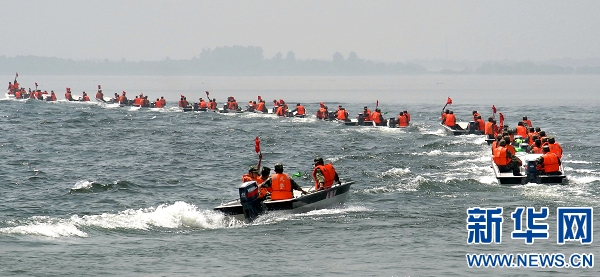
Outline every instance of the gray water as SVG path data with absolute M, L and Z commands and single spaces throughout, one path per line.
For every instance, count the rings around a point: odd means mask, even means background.
M 556 207 L 580 206 L 598 208 L 600 178 L 598 149 L 600 82 L 596 76 L 419 76 L 395 77 L 205 77 L 87 76 L 19 76 L 19 82 L 25 87 L 37 81 L 42 90 L 55 90 L 61 100 L 65 87 L 93 94 L 99 83 L 107 96 L 125 90 L 130 96 L 143 92 L 152 99 L 165 95 L 169 107 L 161 111 L 112 108 L 100 103 L 82 103 L 0 100 L 0 153 L 5 161 L 0 173 L 0 276 L 457 276 L 565 276 L 598 276 L 598 269 L 546 269 L 468 268 L 465 257 L 466 253 L 600 253 L 597 243 L 582 245 L 578 243 L 556 244 Z M 448 96 L 454 103 L 448 107 L 464 120 L 476 109 L 487 119 L 494 104 L 512 127 L 524 115 L 556 138 L 565 151 L 563 161 L 568 179 L 561 185 L 499 186 L 490 167 L 489 148 L 481 136 L 449 136 L 436 122 Z M 256 160 L 254 137 L 259 136 L 266 166 L 282 162 L 287 173 L 303 172 L 297 183 L 309 187 L 313 158 L 318 155 L 334 165 L 343 179 L 356 181 L 344 205 L 302 214 L 270 213 L 249 224 L 228 218 L 211 210 L 224 201 L 236 198 L 241 177 Z M 412 112 L 412 127 L 399 129 L 345 126 L 316 120 L 314 115 L 304 119 L 278 118 L 268 115 L 179 112 L 173 105 L 182 93 L 192 101 L 205 96 L 207 91 L 220 102 L 232 95 L 242 104 L 260 95 L 265 99 L 283 99 L 290 103 L 302 102 L 313 115 L 321 101 L 332 107 L 342 104 L 354 116 L 366 105 L 373 109 L 376 103 L 391 118 L 403 109 Z M 505 207 L 502 244 L 467 245 L 466 209 L 476 207 Z M 527 245 L 521 240 L 511 240 L 512 223 L 509 213 L 518 207 L 550 207 L 550 238 Z

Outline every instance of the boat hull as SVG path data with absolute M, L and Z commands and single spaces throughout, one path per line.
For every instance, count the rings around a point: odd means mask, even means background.
M 529 154 L 525 153 L 516 155 L 522 160 L 523 164 L 520 168 L 520 174 L 523 176 L 515 176 L 512 172 L 501 172 L 498 167 L 493 161 L 493 157 L 491 160 L 492 167 L 496 178 L 501 185 L 521 185 L 529 183 L 546 184 L 561 184 L 566 177 L 562 164 L 559 169 L 562 174 L 558 175 L 546 175 L 538 174 L 536 167 L 537 164 L 535 160 L 542 155 L 538 154 Z
M 330 189 L 318 191 L 314 191 L 305 195 L 301 195 L 300 192 L 294 191 L 294 198 L 286 200 L 280 200 L 276 201 L 266 200 L 262 202 L 267 211 L 285 211 L 291 213 L 303 213 L 314 210 L 322 209 L 339 204 L 344 203 L 347 198 L 351 186 L 354 182 L 354 181 L 342 183 L 341 185 L 333 185 Z M 245 220 L 243 208 L 239 200 L 233 200 L 214 208 L 214 210 L 222 212 L 226 215 L 234 217 L 239 220 Z

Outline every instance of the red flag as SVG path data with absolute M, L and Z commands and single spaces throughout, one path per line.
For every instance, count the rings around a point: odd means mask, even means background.
M 35 81 L 35 86 L 38 87 L 38 83 L 36 82 Z
M 101 85 L 98 85 L 98 89 L 100 90 L 101 89 Z
M 492 108 L 493 114 L 496 114 L 497 111 L 495 105 L 493 105 Z
M 17 72 L 15 77 L 18 77 L 18 73 Z
M 504 129 L 503 128 L 504 117 L 502 113 L 499 113 L 500 119 L 499 126 L 500 124 L 500 129 L 499 133 L 500 132 Z
M 255 149 L 256 153 L 259 153 L 260 151 L 260 141 L 258 135 L 255 139 Z
M 449 97 L 448 97 L 446 105 L 451 105 L 452 103 L 452 99 Z

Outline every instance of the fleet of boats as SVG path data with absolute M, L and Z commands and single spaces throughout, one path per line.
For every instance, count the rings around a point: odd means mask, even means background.
M 304 195 L 295 191 L 292 199 L 273 201 L 268 198 L 264 199 L 258 199 L 258 187 L 254 181 L 242 184 L 239 188 L 239 198 L 217 206 L 213 209 L 241 220 L 251 221 L 261 214 L 271 211 L 283 211 L 293 213 L 302 213 L 312 210 L 321 209 L 344 203 L 348 197 L 352 181 L 333 186 L 329 189 L 317 191 L 311 191 L 312 187 L 305 189 L 310 192 Z M 517 155 L 523 163 L 519 170 L 520 174 L 516 175 L 516 172 L 505 172 L 499 169 L 492 159 L 491 166 L 499 184 L 504 185 L 517 185 L 530 183 L 549 184 L 561 184 L 566 177 L 562 165 L 560 167 L 560 175 L 545 175 L 538 172 L 536 159 L 542 154 L 532 154 L 518 151 Z M 361 113 L 355 118 L 338 120 L 335 112 L 329 110 L 323 120 L 338 122 L 347 126 L 369 126 L 399 128 L 396 118 L 384 119 L 383 123 L 378 126 L 369 118 L 364 118 Z M 251 112 L 258 113 L 275 114 L 275 108 L 266 111 L 268 112 L 256 111 L 250 107 L 234 109 L 227 109 L 227 104 L 213 110 L 199 107 L 198 102 L 191 105 L 179 108 L 184 112 L 192 112 L 244 113 Z M 464 135 L 483 135 L 482 131 L 477 129 L 475 121 L 469 122 L 456 122 L 454 129 L 440 122 L 440 126 L 450 134 L 455 136 Z M 122 103 L 112 98 L 95 99 L 107 106 L 122 107 L 128 106 L 135 109 L 142 109 L 147 108 L 156 109 L 153 102 L 143 106 L 135 105 L 132 99 Z M 294 112 L 286 111 L 283 117 L 304 117 L 307 115 Z M 45 101 L 51 101 L 51 94 L 38 94 L 36 98 Z M 8 99 L 14 99 L 15 95 L 9 91 L 4 95 Z M 82 100 L 81 96 L 72 96 L 76 100 Z M 489 144 L 494 140 L 486 138 Z M 447 105 L 452 103 L 449 97 Z

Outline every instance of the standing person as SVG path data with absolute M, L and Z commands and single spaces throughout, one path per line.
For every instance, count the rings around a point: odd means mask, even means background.
M 494 124 L 495 126 L 493 117 L 490 117 L 489 116 L 487 124 L 486 122 L 484 128 L 484 133 L 487 137 L 489 139 L 493 139 L 495 135 Z
M 283 165 L 280 163 L 274 165 L 275 174 L 272 174 L 264 183 L 259 186 L 259 188 L 272 188 L 271 197 L 271 201 L 280 200 L 285 200 L 293 198 L 293 190 L 297 190 L 302 192 L 304 194 L 308 193 L 303 189 L 288 175 L 283 173 Z
M 325 165 L 323 160 L 320 156 L 314 159 L 314 166 L 315 166 L 313 170 L 312 175 L 315 181 L 315 190 L 319 190 L 326 189 L 330 188 L 334 183 L 341 184 L 341 182 L 337 173 L 333 166 L 330 164 Z

